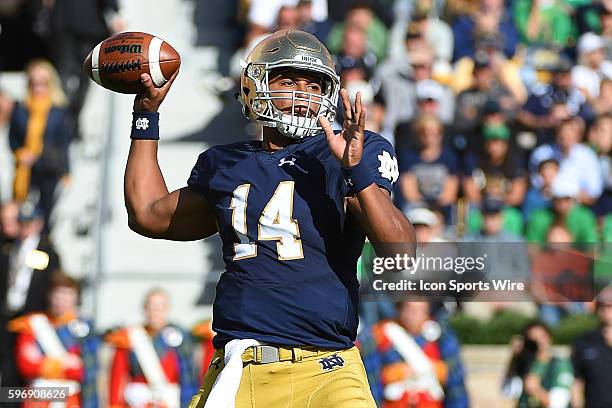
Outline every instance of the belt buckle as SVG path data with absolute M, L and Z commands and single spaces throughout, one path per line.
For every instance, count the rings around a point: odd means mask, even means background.
M 261 356 L 260 363 L 264 364 L 271 363 L 279 362 L 280 360 L 279 351 L 276 347 L 264 345 L 260 346 L 256 346 L 256 350 L 259 347 Z

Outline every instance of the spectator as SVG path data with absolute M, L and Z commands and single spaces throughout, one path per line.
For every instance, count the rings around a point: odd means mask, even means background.
M 443 217 L 439 217 L 430 209 L 423 207 L 411 208 L 406 214 L 406 217 L 410 220 L 415 230 L 415 233 L 420 246 L 433 242 L 439 243 L 442 242 L 449 242 L 443 238 L 444 228 L 444 221 Z
M 396 186 L 397 205 L 402 208 L 405 202 L 415 205 L 423 203 L 429 206 L 444 208 L 445 218 L 449 219 L 451 206 L 456 202 L 459 186 L 458 171 L 458 162 L 455 153 L 443 143 L 443 124 L 433 115 L 423 115 L 415 123 L 415 133 L 418 145 L 417 149 L 408 148 L 398 151 L 400 171 L 400 179 Z
M 552 158 L 556 159 L 560 165 L 560 172 L 566 179 L 572 178 L 578 183 L 579 191 L 579 201 L 587 205 L 592 205 L 602 193 L 603 181 L 597 157 L 593 151 L 581 143 L 584 132 L 584 122 L 578 118 L 572 118 L 559 124 L 556 133 L 556 142 L 541 146 L 534 150 L 529 161 L 529 168 L 533 186 L 541 187 L 541 181 L 537 172 L 538 165 L 541 161 Z
M 344 32 L 344 38 L 341 50 L 339 54 L 335 56 L 336 61 L 336 65 L 341 67 L 349 65 L 353 62 L 359 60 L 363 63 L 366 70 L 366 74 L 368 78 L 374 70 L 377 63 L 377 58 L 375 54 L 367 49 L 367 40 L 365 31 L 357 25 L 348 25 Z
M 367 2 L 363 1 L 354 3 L 349 10 L 343 22 L 336 23 L 331 30 L 327 43 L 327 47 L 332 54 L 338 54 L 342 47 L 342 41 L 344 37 L 344 32 L 346 28 L 353 25 L 359 27 L 366 33 L 367 41 L 367 49 L 375 54 L 378 60 L 382 60 L 386 56 L 387 38 L 387 30 L 383 23 L 378 19 Z
M 340 76 L 341 86 L 347 90 L 350 100 L 355 100 L 357 92 L 361 93 L 362 104 L 366 107 L 368 113 L 366 117 L 366 129 L 377 132 L 382 132 L 385 111 L 384 102 L 380 94 L 375 94 L 374 88 L 368 81 L 368 69 L 361 59 L 354 60 L 350 58 L 343 58 L 340 65 L 336 67 L 341 69 Z M 338 106 L 336 117 L 336 121 L 339 125 L 344 119 L 344 113 L 342 107 Z
M 81 137 L 78 125 L 79 116 L 86 97 L 90 79 L 82 67 L 83 62 L 91 50 L 100 42 L 112 34 L 125 30 L 126 24 L 120 14 L 117 0 L 55 0 L 41 2 L 51 8 L 49 48 L 53 64 L 57 67 L 63 88 L 67 94 L 68 106 L 71 122 L 70 137 Z
M 527 92 L 520 74 L 520 67 L 517 62 L 506 57 L 503 52 L 503 41 L 499 34 L 477 33 L 476 37 L 473 39 L 475 51 L 473 56 L 466 56 L 458 60 L 454 65 L 454 74 L 450 86 L 458 93 L 470 87 L 473 82 L 473 77 L 476 61 L 477 54 L 485 55 L 489 61 L 489 65 L 498 81 L 503 84 L 517 101 L 521 103 L 527 98 Z M 481 55 L 477 58 L 483 58 Z
M 296 7 L 299 14 L 300 24 L 301 30 L 308 32 L 316 36 L 322 43 L 326 43 L 329 33 L 331 30 L 331 24 L 328 19 L 321 21 L 315 21 L 313 13 L 313 0 L 299 0 Z
M 596 300 L 596 311 L 600 325 L 594 330 L 578 338 L 574 343 L 572 349 L 572 360 L 574 372 L 576 378 L 573 403 L 574 407 L 602 408 L 612 406 L 612 377 L 609 372 L 609 363 L 612 359 L 612 290 L 608 287 L 599 294 Z
M 282 6 L 294 7 L 298 4 L 299 0 L 251 0 L 248 13 L 248 26 L 244 44 L 248 47 L 249 44 L 256 44 L 255 40 L 259 37 L 270 32 L 274 31 L 277 17 Z M 326 21 L 328 17 L 327 10 L 327 4 L 328 0 L 311 0 L 310 16 L 314 22 L 322 22 Z
M 59 267 L 59 259 L 51 243 L 43 233 L 44 223 L 43 213 L 29 201 L 20 206 L 17 218 L 18 226 L 13 225 L 14 208 L 12 204 L 8 204 L 4 209 L 3 231 L 9 232 L 14 237 L 8 242 L 4 243 L 0 249 L 0 296 L 0 312 L 5 325 L 8 320 L 20 317 L 33 312 L 39 312 L 47 310 L 48 304 L 47 292 L 51 282 L 53 274 Z M 20 387 L 25 385 L 24 378 L 18 369 L 13 350 L 17 339 L 16 333 L 10 333 L 6 331 L 7 327 L 4 325 L 0 331 L 2 341 L 1 382 L 2 386 L 11 386 Z
M 10 146 L 15 155 L 16 163 L 13 194 L 15 199 L 20 203 L 24 202 L 32 191 L 37 192 L 44 219 L 48 222 L 55 202 L 54 198 L 55 190 L 60 180 L 68 175 L 68 149 L 71 138 L 70 116 L 66 108 L 66 98 L 62 90 L 56 71 L 50 63 L 40 60 L 31 62 L 26 69 L 28 80 L 28 90 L 26 100 L 16 105 L 13 111 L 9 133 Z
M 571 18 L 571 11 L 565 1 L 557 0 L 517 0 L 513 5 L 513 11 L 514 21 L 519 33 L 521 42 L 529 46 L 534 45 L 539 45 L 552 46 L 560 50 L 572 44 L 576 37 L 575 28 Z
M 612 116 L 600 116 L 589 130 L 588 137 L 588 141 L 590 145 L 594 150 L 597 155 L 602 179 L 604 184 L 603 191 L 593 208 L 594 213 L 598 216 L 604 216 L 612 212 Z
M 452 331 L 431 320 L 429 303 L 422 301 L 406 301 L 398 304 L 398 318 L 394 321 L 382 321 L 374 326 L 371 333 L 376 349 L 371 351 L 377 358 L 364 354 L 364 363 L 368 372 L 375 373 L 374 380 L 370 384 L 375 400 L 383 407 L 423 406 L 434 407 L 467 407 L 469 404 L 464 382 L 464 372 L 459 352 L 459 344 Z
M 15 336 L 7 330 L 6 324 L 9 320 L 14 317 L 12 312 L 8 311 L 6 305 L 7 291 L 10 283 L 8 274 L 11 263 L 11 254 L 18 244 L 18 240 L 20 233 L 20 226 L 18 221 L 19 205 L 13 201 L 8 201 L 0 206 L 0 344 L 4 345 L 0 349 L 0 386 L 19 386 L 23 384 L 17 371 L 14 359 L 13 347 L 15 343 Z
M 494 35 L 498 34 L 501 41 L 501 49 L 504 55 L 508 58 L 513 58 L 519 40 L 517 31 L 514 25 L 511 13 L 507 10 L 503 0 L 481 0 L 478 7 L 473 13 L 461 15 L 454 20 L 452 27 L 455 44 L 453 56 L 453 62 L 457 61 L 465 57 L 474 58 L 476 53 L 474 40 L 478 34 L 486 33 L 490 35 Z
M 520 165 L 521 161 L 510 148 L 510 141 L 511 133 L 509 127 L 503 125 L 484 125 L 482 134 L 484 141 L 484 151 L 477 155 L 472 155 L 468 158 L 465 169 L 465 174 L 469 176 L 464 180 L 465 195 L 471 203 L 478 204 L 482 202 L 483 196 L 488 196 L 501 201 L 512 208 L 522 205 L 527 188 L 526 173 Z
M 554 137 L 554 133 L 560 122 L 572 116 L 580 115 L 586 121 L 591 120 L 593 113 L 585 97 L 572 82 L 571 70 L 573 66 L 570 60 L 564 56 L 549 56 L 555 61 L 548 63 L 538 63 L 538 76 L 540 80 L 531 88 L 528 98 L 518 116 L 519 123 L 529 130 L 534 130 L 538 136 L 538 144 L 547 143 Z
M 593 266 L 589 257 L 582 251 L 572 248 L 573 237 L 569 230 L 561 223 L 555 223 L 547 230 L 546 241 L 547 245 L 540 250 L 533 250 L 531 289 L 532 295 L 539 307 L 540 318 L 551 327 L 555 327 L 559 325 L 563 317 L 574 314 L 583 314 L 586 309 L 584 302 L 593 299 L 593 290 L 591 274 Z
M 435 52 L 435 62 L 440 63 L 449 64 L 453 54 L 454 40 L 452 31 L 448 24 L 439 18 L 435 18 L 430 15 L 429 4 L 428 6 L 416 11 L 412 18 L 410 25 L 410 30 L 418 32 L 422 34 L 426 42 Z
M 77 306 L 79 295 L 79 283 L 59 271 L 54 275 L 48 290 L 49 306 L 45 313 L 35 313 L 17 318 L 9 323 L 9 329 L 18 334 L 15 351 L 18 368 L 29 386 L 39 386 L 46 383 L 58 387 L 68 388 L 66 406 L 75 407 L 98 407 L 97 383 L 98 377 L 98 367 L 97 354 L 100 341 L 94 332 L 91 322 L 78 316 Z M 37 407 L 36 403 L 29 404 L 27 400 L 23 407 Z
M 395 144 L 396 150 L 401 150 L 408 145 L 415 146 L 414 142 L 409 144 L 416 121 L 424 115 L 429 115 L 434 116 L 443 122 L 443 134 L 446 142 L 452 142 L 449 138 L 451 136 L 445 125 L 451 121 L 444 121 L 443 117 L 450 118 L 445 109 L 452 109 L 448 97 L 450 90 L 431 79 L 423 79 L 415 84 L 415 114 L 411 120 L 407 122 L 400 122 L 395 129 Z
M 523 216 L 526 222 L 528 222 L 532 213 L 537 210 L 543 209 L 547 209 L 551 207 L 552 193 L 552 185 L 559 171 L 559 163 L 555 158 L 550 158 L 539 163 L 538 168 L 538 177 L 540 181 L 540 186 L 538 187 L 532 185 L 527 193 L 523 206 Z
M 587 32 L 603 33 L 605 31 L 606 21 L 606 16 L 610 15 L 612 10 L 612 3 L 608 0 L 602 0 L 604 1 L 584 2 L 579 2 L 576 7 L 575 16 L 579 33 L 583 34 Z
M 475 60 L 474 73 L 474 79 L 471 87 L 463 91 L 457 96 L 453 133 L 464 140 L 465 148 L 474 151 L 476 147 L 481 145 L 481 139 L 482 135 L 479 134 L 483 120 L 485 104 L 489 101 L 495 101 L 503 111 L 506 120 L 511 120 L 514 116 L 516 108 L 516 102 L 513 96 L 504 85 L 500 83 L 491 66 L 491 62 L 486 54 L 479 54 Z
M 579 64 L 572 69 L 572 79 L 575 86 L 582 91 L 588 100 L 593 100 L 599 95 L 601 78 L 612 79 L 612 62 L 606 60 L 606 45 L 603 39 L 599 36 L 590 32 L 582 35 L 579 40 L 578 44 Z
M 522 218 L 516 209 L 507 205 L 501 200 L 492 196 L 484 196 L 480 209 L 472 209 L 469 214 L 468 227 L 469 234 L 465 239 L 469 241 L 477 241 L 472 237 L 475 235 L 480 237 L 489 236 L 493 239 L 499 241 L 505 239 L 510 242 L 522 241 L 523 231 L 523 222 Z
M 49 286 L 52 272 L 59 268 L 59 259 L 51 243 L 43 233 L 44 219 L 41 211 L 30 202 L 26 202 L 20 208 L 18 218 L 19 225 L 17 229 L 19 234 L 7 254 L 3 250 L 0 254 L 3 259 L 2 263 L 9 266 L 0 270 L 6 283 L 6 297 L 0 300 L 0 308 L 9 312 L 12 316 L 16 316 L 35 311 L 46 310 L 47 306 L 46 291 Z
M 187 406 L 191 398 L 196 392 L 195 372 L 192 363 L 192 344 L 189 336 L 184 330 L 168 322 L 170 300 L 167 293 L 161 289 L 153 289 L 146 295 L 144 307 L 147 322 L 142 326 L 134 326 L 112 332 L 107 336 L 107 340 L 115 349 L 111 367 L 109 403 L 111 407 L 146 406 L 150 404 L 159 404 L 160 395 L 165 406 Z M 155 379 L 161 377 L 166 379 L 168 385 L 167 389 L 159 389 L 159 384 Z M 152 369 L 150 364 L 146 365 L 144 358 L 158 360 L 157 369 Z M 154 350 L 156 353 L 148 353 L 147 350 Z
M 570 389 L 573 380 L 573 376 L 570 362 L 565 358 L 555 355 L 552 349 L 552 335 L 550 329 L 543 323 L 536 321 L 529 324 L 523 329 L 521 338 L 517 340 L 506 376 L 506 384 L 516 377 L 520 380 L 514 382 L 521 389 L 518 407 L 569 407 L 570 395 Z
M 552 197 L 552 208 L 537 210 L 533 212 L 527 225 L 526 236 L 529 242 L 545 244 L 550 228 L 554 225 L 558 224 L 566 227 L 572 238 L 571 242 L 579 244 L 592 243 L 598 242 L 596 218 L 589 208 L 583 206 L 578 203 L 579 188 L 575 181 L 560 174 L 555 179 L 551 187 Z
M 299 24 L 300 24 L 298 11 L 295 7 L 287 6 L 282 6 L 278 12 L 276 26 L 277 30 L 290 29 L 299 29 Z
M 594 113 L 598 116 L 605 115 L 612 115 L 612 79 L 603 79 L 600 84 L 600 91 L 598 97 L 594 99 L 591 103 L 593 108 Z
M 473 244 L 461 244 L 461 256 L 470 256 L 475 259 L 482 254 L 487 254 L 488 259 L 492 259 L 496 261 L 487 264 L 484 271 L 486 279 L 490 281 L 496 279 L 511 279 L 516 282 L 521 281 L 528 285 L 529 277 L 529 268 L 526 245 L 521 235 L 512 232 L 516 227 L 508 227 L 504 211 L 505 207 L 503 202 L 495 199 L 488 198 L 483 202 L 481 225 L 479 229 L 472 233 L 465 236 L 462 241 Z
M 401 123 L 410 128 L 409 122 L 417 115 L 418 111 L 416 93 L 416 83 L 429 79 L 433 79 L 433 68 L 434 58 L 433 51 L 422 40 L 422 36 L 418 36 L 419 39 L 406 38 L 406 55 L 399 58 L 389 59 L 380 64 L 374 74 L 372 81 L 379 90 L 386 103 L 386 114 L 384 130 L 389 133 L 394 133 L 397 126 Z M 454 115 L 454 96 L 451 90 L 443 86 L 442 91 L 443 95 L 439 103 L 439 115 L 444 123 L 451 123 Z

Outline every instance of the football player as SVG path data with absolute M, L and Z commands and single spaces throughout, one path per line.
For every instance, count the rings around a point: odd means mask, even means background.
M 213 308 L 214 356 L 199 393 L 192 399 L 190 407 L 248 406 L 375 407 L 359 354 L 354 344 L 358 322 L 358 286 L 356 264 L 367 234 L 379 255 L 412 254 L 415 241 L 413 227 L 389 199 L 393 183 L 398 177 L 397 162 L 392 145 L 379 135 L 365 130 L 365 113 L 359 93 L 351 105 L 346 90 L 342 89 L 328 50 L 312 35 L 302 31 L 278 31 L 258 43 L 246 59 L 241 77 L 239 100 L 247 117 L 263 125 L 263 140 L 215 146 L 200 154 L 185 187 L 169 193 L 157 161 L 159 107 L 177 74 L 162 88 L 155 88 L 147 73 L 140 77 L 145 90 L 135 97 L 130 151 L 125 176 L 125 194 L 130 228 L 144 236 L 174 240 L 196 240 L 219 233 L 223 243 L 223 257 L 227 267 L 218 284 Z M 344 118 L 341 132 L 331 130 L 339 95 L 343 102 Z

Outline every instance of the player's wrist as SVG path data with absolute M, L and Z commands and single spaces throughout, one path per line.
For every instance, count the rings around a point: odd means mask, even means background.
M 363 190 L 375 182 L 374 178 L 364 160 L 362 160 L 357 164 L 347 168 L 342 166 L 342 173 L 346 184 L 349 189 L 349 193 L 356 194 Z
M 159 112 L 154 111 L 134 111 L 132 115 L 133 115 L 132 125 L 130 138 L 133 140 L 159 140 Z

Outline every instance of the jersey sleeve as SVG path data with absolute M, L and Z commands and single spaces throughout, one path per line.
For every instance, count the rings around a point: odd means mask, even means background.
M 200 154 L 195 164 L 187 181 L 188 186 L 193 188 L 203 193 L 208 192 L 210 182 L 213 176 L 212 166 L 211 163 L 212 149 L 209 149 Z
M 381 136 L 373 132 L 366 132 L 362 157 L 362 159 L 367 165 L 377 185 L 384 188 L 391 193 L 393 189 L 393 184 L 397 181 L 399 174 L 397 157 L 394 148 L 388 140 Z

